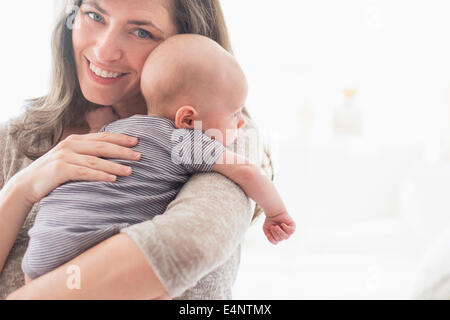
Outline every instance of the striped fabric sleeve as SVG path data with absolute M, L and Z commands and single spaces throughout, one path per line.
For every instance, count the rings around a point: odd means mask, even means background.
M 171 142 L 171 159 L 173 163 L 182 165 L 188 172 L 193 174 L 199 172 L 208 172 L 212 170 L 212 168 L 217 160 L 226 149 L 223 144 L 207 136 L 199 130 L 179 129 L 175 129 L 172 135 Z

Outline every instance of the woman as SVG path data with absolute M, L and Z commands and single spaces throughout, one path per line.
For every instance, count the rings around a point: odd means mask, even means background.
M 140 159 L 130 148 L 137 143 L 133 138 L 121 135 L 89 133 L 116 119 L 145 113 L 145 104 L 139 89 L 140 73 L 147 56 L 162 41 L 175 33 L 199 33 L 210 37 L 230 51 L 227 32 L 218 0 L 73 0 L 75 11 L 62 16 L 54 32 L 53 45 L 54 66 L 50 93 L 43 98 L 32 100 L 25 116 L 0 128 L 1 167 L 0 174 L 0 260 L 0 299 L 10 294 L 9 298 L 66 299 L 153 299 L 167 293 L 171 298 L 192 299 L 231 299 L 231 286 L 235 280 L 240 254 L 240 244 L 252 219 L 249 201 L 238 187 L 221 175 L 212 173 L 193 176 L 183 188 L 164 214 L 150 221 L 132 226 L 87 251 L 68 263 L 16 290 L 24 284 L 20 264 L 27 242 L 27 231 L 32 226 L 37 209 L 37 203 L 57 186 L 70 180 L 113 181 L 116 176 L 127 176 L 126 168 L 100 158 Z M 72 270 L 78 270 L 78 286 L 68 285 Z M 106 263 L 110 268 L 98 268 Z M 95 69 L 100 76 L 93 76 Z

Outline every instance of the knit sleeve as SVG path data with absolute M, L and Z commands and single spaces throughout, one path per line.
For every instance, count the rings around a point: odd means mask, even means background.
M 6 169 L 7 162 L 5 158 L 6 158 L 6 148 L 8 137 L 8 127 L 7 123 L 0 123 L 0 189 L 2 189 L 6 180 L 6 176 L 7 168 Z
M 156 217 L 152 220 L 137 224 L 122 230 L 133 240 L 143 252 L 170 297 L 174 298 L 179 296 L 188 289 L 195 287 L 199 281 L 228 260 L 242 242 L 246 231 L 250 225 L 252 218 L 252 203 L 235 183 L 218 173 L 210 172 L 195 175 L 187 182 L 164 214 Z M 242 154 L 248 156 L 248 148 L 243 147 L 235 151 Z M 199 288 L 207 292 L 209 288 Z M 241 137 L 238 142 L 243 142 Z

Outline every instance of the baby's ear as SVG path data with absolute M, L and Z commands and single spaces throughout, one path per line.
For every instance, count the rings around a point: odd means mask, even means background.
M 194 121 L 196 120 L 197 116 L 197 111 L 191 106 L 183 106 L 177 110 L 175 117 L 175 122 L 176 128 L 181 129 L 181 128 L 190 129 L 194 129 Z

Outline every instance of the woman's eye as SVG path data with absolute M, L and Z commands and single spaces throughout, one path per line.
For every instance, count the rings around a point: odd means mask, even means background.
M 93 20 L 97 22 L 101 22 L 102 21 L 102 17 L 101 16 L 94 12 L 88 12 L 87 15 Z
M 145 39 L 152 39 L 154 38 L 152 34 L 149 32 L 145 30 L 141 29 L 138 29 L 133 33 L 140 38 Z

